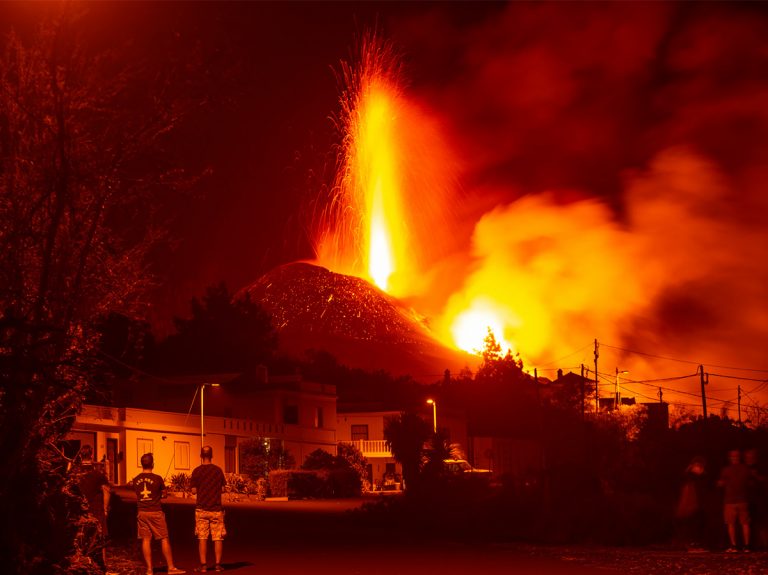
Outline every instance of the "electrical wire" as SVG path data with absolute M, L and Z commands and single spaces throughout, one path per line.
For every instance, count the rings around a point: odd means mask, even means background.
M 736 371 L 745 371 L 763 373 L 768 373 L 768 369 L 759 369 L 709 364 L 699 361 L 693 361 L 657 355 L 635 350 L 632 350 L 600 342 L 601 346 L 625 352 L 664 360 L 697 365 L 705 365 L 712 368 L 735 370 Z

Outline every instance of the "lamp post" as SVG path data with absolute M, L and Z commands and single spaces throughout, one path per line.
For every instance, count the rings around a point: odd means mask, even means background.
M 619 374 L 628 374 L 630 371 L 626 370 L 619 371 L 618 367 L 616 368 L 615 391 L 615 402 L 614 409 L 619 409 L 619 400 L 620 396 L 619 391 Z
M 432 405 L 433 411 L 433 429 L 434 433 L 437 433 L 437 427 L 436 406 L 436 402 L 432 399 L 428 399 L 426 403 Z
M 215 387 L 219 387 L 219 383 L 203 383 L 200 387 L 200 406 L 201 428 L 201 448 L 204 446 L 205 442 L 204 438 L 205 434 L 204 429 L 204 391 L 206 386 Z

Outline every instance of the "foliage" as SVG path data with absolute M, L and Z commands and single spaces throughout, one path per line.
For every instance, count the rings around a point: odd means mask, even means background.
M 272 325 L 270 316 L 247 294 L 241 297 L 232 297 L 224 283 L 208 287 L 201 301 L 195 298 L 191 301 L 191 315 L 189 319 L 175 318 L 176 332 L 158 345 L 154 361 L 158 370 L 185 373 L 240 372 L 254 369 L 259 365 L 269 361 L 277 347 L 277 335 Z
M 272 445 L 269 440 L 262 438 L 248 439 L 240 444 L 240 467 L 244 474 L 254 480 L 269 477 L 271 472 L 275 470 L 293 468 L 296 462 L 290 452 L 279 444 Z
M 336 386 L 339 403 L 377 402 L 384 409 L 398 409 L 403 405 L 422 401 L 423 393 L 423 385 L 406 376 L 395 377 L 388 373 L 380 370 L 371 372 L 357 368 L 352 368 L 339 364 L 336 358 L 326 351 L 307 350 L 301 365 L 302 374 L 306 379 L 320 383 Z
M 172 475 L 169 480 L 169 490 L 176 492 L 182 492 L 186 493 L 191 492 L 191 477 L 185 473 L 181 472 Z
M 351 469 L 335 469 L 293 470 L 280 470 L 273 472 L 270 476 L 270 484 L 272 495 L 276 497 L 288 497 L 294 499 L 301 499 L 340 498 L 357 496 L 361 493 L 360 477 Z
M 503 355 L 500 344 L 496 340 L 494 335 L 489 327 L 488 332 L 484 340 L 484 348 L 482 352 L 483 361 L 477 371 L 475 378 L 478 381 L 498 381 L 519 379 L 523 374 L 522 370 L 523 366 L 522 361 L 517 353 L 514 357 L 509 349 Z
M 311 471 L 325 471 L 326 475 L 321 475 L 328 485 L 330 492 L 352 494 L 359 493 L 363 488 L 363 481 L 366 471 L 367 460 L 356 446 L 340 442 L 337 446 L 338 452 L 335 456 L 322 449 L 317 449 L 307 455 L 300 469 Z M 348 486 L 351 477 L 352 486 Z
M 384 437 L 388 446 L 394 457 L 402 466 L 406 489 L 414 485 L 418 479 L 424 455 L 424 444 L 429 437 L 431 432 L 429 424 L 417 414 L 410 412 L 401 412 L 398 416 L 387 418 L 384 424 Z
M 72 510 L 63 494 L 65 460 L 55 447 L 69 429 L 81 403 L 105 370 L 96 353 L 100 320 L 115 311 L 133 317 L 140 312 L 143 292 L 151 285 L 147 271 L 147 256 L 162 238 L 160 204 L 156 193 L 182 189 L 191 180 L 162 164 L 165 140 L 190 108 L 183 99 L 165 100 L 159 94 L 168 92 L 169 78 L 165 71 L 136 66 L 128 72 L 111 54 L 92 55 L 77 37 L 77 20 L 66 3 L 59 19 L 46 23 L 25 43 L 11 33 L 0 47 L 0 450 L 12 464 L 0 477 L 0 500 L 7 503 L 0 528 L 0 559 L 5 573 L 48 573 L 67 568 L 67 554 L 76 558 Z
M 270 491 L 273 497 L 288 497 L 288 484 L 289 478 L 293 470 L 275 470 L 270 474 L 269 483 Z
M 308 470 L 331 469 L 338 467 L 338 462 L 337 457 L 322 449 L 318 448 L 307 455 L 304 462 L 301 466 L 301 470 Z
M 366 491 L 370 489 L 370 485 L 366 479 L 367 467 L 367 460 L 361 451 L 355 445 L 348 443 L 337 443 L 338 458 L 343 459 L 346 463 L 348 467 L 356 473 L 359 479 L 362 490 Z
M 423 474 L 425 479 L 435 481 L 443 477 L 445 473 L 445 466 L 444 461 L 447 459 L 462 459 L 459 446 L 451 443 L 449 439 L 443 431 L 439 430 L 437 433 L 433 433 L 429 439 L 427 448 L 424 454 Z
M 258 500 L 265 500 L 268 489 L 268 482 L 264 477 L 254 480 L 248 476 L 234 473 L 227 473 L 225 476 L 225 483 L 224 492 L 229 495 L 230 500 L 238 500 L 240 495 L 245 495 L 249 498 L 253 495 Z

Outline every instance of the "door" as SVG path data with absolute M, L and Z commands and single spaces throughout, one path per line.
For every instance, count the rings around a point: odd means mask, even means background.
M 106 438 L 106 472 L 109 480 L 113 483 L 118 483 L 118 442 L 117 438 Z

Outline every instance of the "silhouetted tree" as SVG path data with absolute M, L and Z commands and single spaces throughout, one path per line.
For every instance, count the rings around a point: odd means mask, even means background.
M 519 357 L 519 354 L 513 356 L 511 350 L 507 350 L 506 353 L 502 353 L 501 347 L 490 328 L 488 328 L 488 333 L 484 340 L 484 348 L 482 351 L 482 362 L 475 377 L 476 381 L 486 381 L 490 382 L 511 381 L 521 379 L 524 375 L 522 370 L 523 366 L 522 361 Z
M 461 454 L 458 445 L 452 444 L 446 434 L 443 431 L 439 430 L 431 435 L 428 441 L 424 455 L 425 463 L 424 461 L 423 473 L 426 479 L 438 479 L 443 476 L 445 469 L 445 465 L 444 461 L 447 459 L 461 459 Z
M 191 303 L 191 317 L 187 319 L 175 318 L 176 332 L 158 345 L 155 363 L 159 369 L 179 373 L 205 373 L 246 371 L 269 362 L 277 348 L 277 336 L 269 316 L 260 305 L 250 299 L 249 294 L 235 299 L 224 284 L 208 287 L 201 301 L 194 297 Z
M 337 446 L 338 458 L 345 461 L 347 466 L 351 469 L 356 472 L 361 482 L 361 487 L 363 487 L 363 483 L 366 477 L 367 469 L 367 460 L 361 451 L 354 445 L 347 443 L 339 443 Z M 365 490 L 369 489 L 365 486 Z
M 424 455 L 424 445 L 431 433 L 429 424 L 417 414 L 410 412 L 402 412 L 398 416 L 387 418 L 384 425 L 384 435 L 386 442 L 394 457 L 401 465 L 403 470 L 403 477 L 406 488 L 410 488 L 417 482 L 423 461 Z
M 44 25 L 25 43 L 12 33 L 0 45 L 0 452 L 9 464 L 0 476 L 0 499 L 4 504 L 0 528 L 0 564 L 5 573 L 50 573 L 73 566 L 65 558 L 73 553 L 78 510 L 69 504 L 64 473 L 66 462 L 56 446 L 69 429 L 83 401 L 103 367 L 97 353 L 100 320 L 114 311 L 136 317 L 141 310 L 142 294 L 150 284 L 147 272 L 149 251 L 162 239 L 157 191 L 169 192 L 187 183 L 181 174 L 163 166 L 162 142 L 189 108 L 180 100 L 165 101 L 158 94 L 168 89 L 168 76 L 158 69 L 122 68 L 111 54 L 90 55 L 77 37 L 77 19 L 65 15 Z
M 264 477 L 268 477 L 270 471 L 281 469 L 288 469 L 294 467 L 296 461 L 291 453 L 280 445 L 272 445 L 269 440 L 261 438 L 245 440 L 240 445 L 240 468 L 242 472 L 255 480 Z
M 339 467 L 339 461 L 335 456 L 328 452 L 318 448 L 307 455 L 300 469 L 307 470 L 332 469 Z

